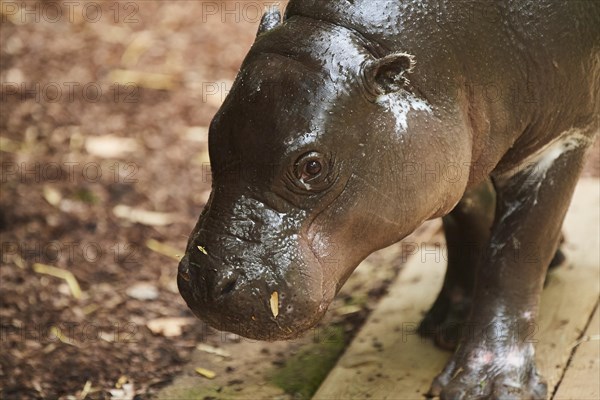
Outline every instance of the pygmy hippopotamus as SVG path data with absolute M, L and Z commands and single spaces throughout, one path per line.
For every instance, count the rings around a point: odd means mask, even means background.
M 273 340 L 293 338 L 317 323 L 351 272 L 368 254 L 401 240 L 426 220 L 442 217 L 449 248 L 447 277 L 437 300 L 422 322 L 420 331 L 448 348 L 458 344 L 443 328 L 463 317 L 471 334 L 463 335 L 445 369 L 434 379 L 429 395 L 445 398 L 546 398 L 548 388 L 536 370 L 532 340 L 526 340 L 537 315 L 545 274 L 558 248 L 562 223 L 581 169 L 585 151 L 598 133 L 600 108 L 600 1 L 543 1 L 467 2 L 439 0 L 291 0 L 283 18 L 277 10 L 266 11 L 255 40 L 228 95 L 208 130 L 213 191 L 192 233 L 179 267 L 178 285 L 183 298 L 196 315 L 213 326 L 255 339 Z M 490 326 L 504 333 L 489 341 L 483 333 Z

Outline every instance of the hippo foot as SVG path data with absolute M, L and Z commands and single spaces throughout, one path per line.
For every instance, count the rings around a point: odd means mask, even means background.
M 417 332 L 423 337 L 428 337 L 432 338 L 437 346 L 443 349 L 452 350 L 456 348 L 461 337 L 471 306 L 471 298 L 466 296 L 451 296 L 442 292 L 437 299 L 431 308 L 426 314 L 420 324 Z
M 534 361 L 532 344 L 521 346 L 498 346 L 493 349 L 480 344 L 475 346 L 466 346 L 465 350 L 459 348 L 442 373 L 435 378 L 427 395 L 429 397 L 439 396 L 443 400 L 482 399 L 500 399 L 531 400 L 546 399 L 547 393 L 547 385 L 543 379 L 537 372 Z

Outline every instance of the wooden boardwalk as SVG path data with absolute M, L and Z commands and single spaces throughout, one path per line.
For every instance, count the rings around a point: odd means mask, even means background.
M 450 354 L 434 347 L 431 341 L 420 338 L 414 331 L 424 312 L 431 305 L 441 286 L 445 262 L 439 251 L 434 251 L 435 243 L 430 243 L 412 257 L 390 288 L 389 293 L 378 305 L 314 397 L 319 400 L 342 399 L 422 399 L 432 379 L 444 365 Z M 600 290 L 600 181 L 596 179 L 581 179 L 564 225 L 565 241 L 563 249 L 568 259 L 567 264 L 552 272 L 543 294 L 538 329 L 534 337 L 537 342 L 537 359 L 539 369 L 548 381 L 551 399 L 600 400 L 600 353 L 598 305 Z

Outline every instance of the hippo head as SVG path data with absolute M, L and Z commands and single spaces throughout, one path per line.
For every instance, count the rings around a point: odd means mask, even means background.
M 254 339 L 271 340 L 292 338 L 316 324 L 353 269 L 370 253 L 398 241 L 435 212 L 429 197 L 435 198 L 436 193 L 424 193 L 417 183 L 401 182 L 398 160 L 419 162 L 398 148 L 401 130 L 408 125 L 426 127 L 430 110 L 428 104 L 403 91 L 413 60 L 403 53 L 374 58 L 361 38 L 348 30 L 301 17 L 293 17 L 265 33 L 260 34 L 246 58 L 230 92 L 211 124 L 209 132 L 209 149 L 212 173 L 212 193 L 190 237 L 185 255 L 179 266 L 178 285 L 183 298 L 196 315 L 214 327 Z M 421 194 L 421 201 L 404 200 L 406 193 Z M 417 151 L 421 143 L 407 138 L 406 145 Z

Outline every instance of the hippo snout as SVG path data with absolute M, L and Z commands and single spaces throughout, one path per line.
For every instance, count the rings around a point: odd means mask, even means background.
M 180 293 L 195 315 L 217 329 L 233 332 L 252 339 L 265 340 L 276 340 L 293 338 L 314 325 L 322 316 L 333 296 L 326 295 L 322 289 L 326 286 L 322 279 L 321 266 L 305 243 L 296 236 L 285 232 L 285 240 L 272 240 L 256 242 L 233 235 L 216 234 L 203 228 L 211 223 L 209 214 L 201 220 L 198 234 L 193 235 L 185 255 L 179 263 L 177 280 Z M 227 227 L 234 227 L 237 222 L 227 221 Z M 273 234 L 272 223 L 268 233 Z

